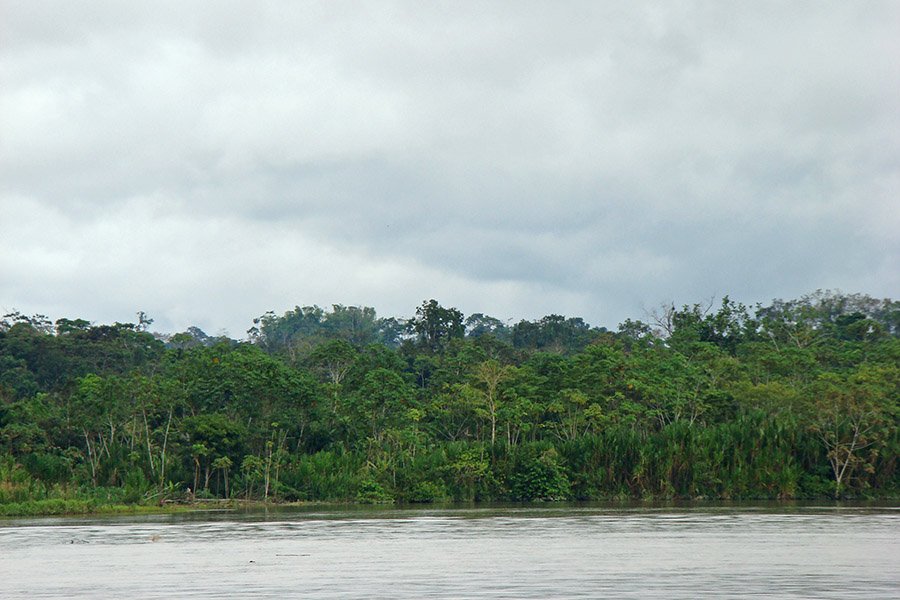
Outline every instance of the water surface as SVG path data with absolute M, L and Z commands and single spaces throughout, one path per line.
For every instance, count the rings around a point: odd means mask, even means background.
M 0 597 L 5 598 L 369 598 L 759 598 L 900 598 L 900 511 L 895 509 L 825 508 L 633 508 L 548 506 L 451 509 L 312 509 L 263 513 L 210 513 L 145 517 L 57 518 L 0 521 Z

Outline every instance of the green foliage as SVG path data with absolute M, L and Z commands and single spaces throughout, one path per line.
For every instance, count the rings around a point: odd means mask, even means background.
M 566 500 L 571 497 L 571 486 L 567 475 L 559 460 L 559 456 L 555 449 L 551 447 L 538 453 L 534 452 L 522 452 L 517 456 L 515 470 L 509 482 L 511 499 L 519 501 L 547 501 Z
M 547 352 L 572 354 L 580 351 L 597 338 L 601 331 L 593 329 L 580 317 L 567 318 L 561 315 L 552 314 L 535 321 L 527 321 L 523 320 L 513 326 L 511 334 L 513 345 L 517 348 Z
M 444 501 L 447 497 L 447 493 L 443 484 L 438 482 L 428 481 L 419 481 L 413 488 L 406 497 L 405 500 L 412 503 L 430 503 Z
M 279 316 L 270 311 L 253 320 L 254 325 L 248 332 L 253 343 L 271 353 L 284 357 L 292 364 L 297 363 L 319 345 L 328 341 L 341 340 L 359 348 L 372 344 L 383 344 L 396 347 L 405 324 L 393 318 L 379 319 L 372 307 L 346 306 L 335 304 L 330 312 L 317 306 L 298 307 Z
M 900 366 L 900 310 L 896 301 L 821 291 L 802 298 L 750 309 L 725 297 L 720 305 L 664 306 L 651 324 L 628 320 L 613 334 L 577 319 L 553 315 L 511 326 L 480 313 L 468 317 L 433 300 L 422 303 L 412 320 L 380 319 L 367 307 L 302 308 L 258 318 L 249 343 L 210 337 L 194 327 L 161 341 L 145 331 L 151 320 L 141 313 L 136 324 L 94 325 L 80 319 L 50 319 L 13 313 L 0 320 L 0 509 L 8 514 L 91 511 L 100 506 L 211 499 L 406 502 L 628 498 L 742 498 L 877 497 L 898 494 Z
M 356 502 L 367 504 L 392 503 L 394 500 L 393 496 L 379 483 L 372 479 L 366 479 L 360 485 L 355 498 Z
M 416 311 L 416 316 L 408 325 L 409 331 L 416 334 L 421 347 L 432 352 L 441 351 L 451 340 L 461 338 L 464 334 L 463 315 L 457 308 L 444 308 L 436 300 L 432 299 L 424 302 Z
M 446 446 L 446 462 L 442 469 L 444 477 L 452 491 L 453 501 L 474 501 L 495 499 L 493 489 L 496 485 L 496 480 L 492 471 L 490 459 L 483 446 L 471 446 L 467 444 L 454 443 Z

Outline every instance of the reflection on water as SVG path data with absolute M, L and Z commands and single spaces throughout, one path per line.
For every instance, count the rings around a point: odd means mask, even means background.
M 640 598 L 754 597 L 801 598 L 897 598 L 900 594 L 900 511 L 893 509 L 799 509 L 703 508 L 623 509 L 551 506 L 518 508 L 417 509 L 313 509 L 244 514 L 230 513 L 76 519 L 40 519 L 0 521 L 0 598 L 52 598 L 293 597 L 328 598 L 592 598 L 603 597 Z

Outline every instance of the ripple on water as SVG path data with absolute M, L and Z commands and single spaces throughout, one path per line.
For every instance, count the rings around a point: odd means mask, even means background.
M 136 519 L 68 519 L 8 521 L 0 526 L 0 598 L 184 597 L 435 598 L 483 597 L 492 598 L 602 597 L 645 598 L 759 597 L 895 598 L 900 585 L 899 511 L 628 510 L 528 508 L 504 509 L 289 513 L 262 515 L 218 515 L 207 521 L 171 515 Z

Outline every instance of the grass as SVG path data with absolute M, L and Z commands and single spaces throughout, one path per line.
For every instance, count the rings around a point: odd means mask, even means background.
M 224 500 L 198 500 L 190 503 L 138 504 L 109 503 L 91 499 L 44 499 L 0 504 L 0 518 L 10 517 L 101 515 L 112 515 L 121 514 L 132 515 L 155 514 L 170 514 L 216 510 L 251 510 L 290 506 L 305 506 L 319 504 L 318 502 L 266 502 L 255 500 L 234 499 Z

